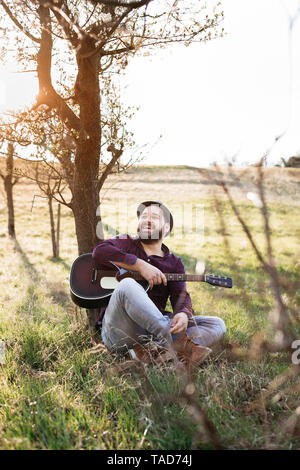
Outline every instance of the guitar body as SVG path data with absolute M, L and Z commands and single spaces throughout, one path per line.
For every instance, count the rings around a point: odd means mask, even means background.
M 97 269 L 91 253 L 87 253 L 80 256 L 76 259 L 72 265 L 70 275 L 70 292 L 73 302 L 80 307 L 89 309 L 100 308 L 103 306 L 107 305 L 114 290 L 117 287 L 120 277 L 127 277 L 125 274 L 129 272 L 120 268 L 112 263 L 112 269 L 110 270 Z M 149 285 L 147 281 L 143 280 L 138 282 L 143 286 L 146 291 L 149 289 Z

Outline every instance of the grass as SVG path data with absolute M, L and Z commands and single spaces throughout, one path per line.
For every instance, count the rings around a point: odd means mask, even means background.
M 17 245 L 6 237 L 6 213 L 4 201 L 0 205 L 0 338 L 6 343 L 6 365 L 0 366 L 0 449 L 211 449 L 211 444 L 205 437 L 183 395 L 185 385 L 172 367 L 158 368 L 152 365 L 143 373 L 122 371 L 120 367 L 124 360 L 110 355 L 105 348 L 95 349 L 88 330 L 84 311 L 76 310 L 68 297 L 68 280 L 70 267 L 77 254 L 73 219 L 66 208 L 62 209 L 60 259 L 51 259 L 51 244 L 46 203 L 43 199 L 36 199 L 34 210 L 30 211 L 32 198 L 37 191 L 32 184 L 15 185 Z M 267 400 L 264 410 L 250 407 L 269 386 L 276 376 L 285 372 L 291 364 L 291 358 L 283 353 L 269 354 L 255 361 L 235 359 L 226 354 L 226 343 L 231 342 L 247 347 L 258 332 L 271 339 L 273 332 L 269 317 L 273 304 L 273 296 L 267 277 L 260 267 L 228 205 L 217 187 L 205 184 L 196 170 L 174 167 L 170 173 L 167 168 L 140 169 L 123 177 L 117 191 L 112 177 L 103 193 L 102 214 L 108 237 L 113 228 L 134 233 L 136 227 L 135 208 L 140 201 L 149 198 L 162 199 L 177 212 L 175 222 L 178 227 L 180 220 L 179 204 L 198 205 L 203 211 L 203 231 L 192 233 L 192 218 L 186 222 L 189 233 L 178 233 L 165 241 L 171 250 L 182 257 L 187 272 L 194 272 L 197 260 L 205 260 L 207 271 L 233 276 L 234 290 L 214 288 L 205 283 L 188 285 L 196 314 L 221 315 L 227 326 L 225 347 L 197 371 L 195 399 L 213 423 L 222 447 L 228 449 L 299 448 L 300 421 L 289 429 L 290 419 L 296 416 L 294 410 L 299 405 L 297 393 L 286 390 L 290 384 L 297 386 L 297 377 L 288 378 Z M 299 304 L 300 265 L 299 260 L 300 210 L 294 193 L 281 194 L 279 200 L 276 190 L 276 178 L 267 182 L 274 251 L 279 272 L 287 288 L 284 295 L 287 303 L 296 308 Z M 244 188 L 233 188 L 238 206 L 246 218 L 262 251 L 266 251 L 260 211 L 245 198 Z M 231 250 L 230 256 L 226 252 L 218 219 L 214 208 L 213 197 L 216 193 L 222 198 Z M 280 168 L 284 181 L 292 175 Z M 119 216 L 111 212 L 111 207 L 120 207 Z

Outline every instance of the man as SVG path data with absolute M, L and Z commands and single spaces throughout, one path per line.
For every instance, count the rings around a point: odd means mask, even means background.
M 113 293 L 107 307 L 102 308 L 100 312 L 100 321 L 102 325 L 101 337 L 108 350 L 125 354 L 129 349 L 132 357 L 146 363 L 150 362 L 149 352 L 143 346 L 144 342 L 154 339 L 156 343 L 176 351 L 178 357 L 194 364 L 200 364 L 211 352 L 209 346 L 221 339 L 227 329 L 222 319 L 215 317 L 193 316 L 193 310 L 191 300 L 186 288 L 186 283 L 182 281 L 167 281 L 165 273 L 185 273 L 184 266 L 180 258 L 176 256 L 161 241 L 171 232 L 173 225 L 173 217 L 167 207 L 160 201 L 144 201 L 137 209 L 138 220 L 137 237 L 133 238 L 128 235 L 118 236 L 100 243 L 93 251 L 93 257 L 98 268 L 111 268 L 111 262 L 124 269 L 138 272 L 149 284 L 148 292 L 136 281 L 131 278 L 126 278 L 120 281 Z M 164 310 L 169 297 L 173 310 L 173 314 Z

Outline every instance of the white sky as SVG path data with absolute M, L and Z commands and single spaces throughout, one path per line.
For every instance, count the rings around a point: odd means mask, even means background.
M 276 136 L 288 129 L 285 135 L 272 150 L 269 161 L 278 162 L 281 156 L 288 157 L 300 151 L 299 121 L 300 99 L 300 17 L 295 24 L 293 32 L 293 84 L 292 105 L 290 109 L 290 69 L 288 38 L 288 15 L 296 12 L 299 0 L 222 0 L 225 16 L 224 26 L 227 36 L 207 43 L 194 44 L 188 48 L 173 49 L 172 53 L 165 52 L 159 56 L 134 59 L 127 70 L 127 103 L 140 105 L 140 110 L 132 121 L 131 126 L 139 145 L 149 142 L 154 143 L 162 133 L 162 138 L 151 150 L 144 162 L 151 164 L 184 164 L 204 167 L 215 161 L 221 162 L 238 152 L 237 162 L 256 162 L 272 144 Z
M 216 161 L 221 162 L 237 153 L 237 163 L 252 163 L 258 160 L 272 144 L 275 137 L 286 130 L 285 134 L 273 148 L 269 160 L 276 163 L 282 156 L 286 158 L 300 151 L 299 113 L 300 107 L 300 15 L 294 26 L 292 37 L 292 62 L 289 61 L 288 15 L 296 12 L 300 0 L 222 0 L 225 17 L 223 25 L 228 36 L 206 43 L 195 44 L 187 48 L 177 46 L 149 57 L 137 57 L 131 60 L 122 82 L 123 98 L 127 105 L 138 105 L 140 109 L 130 123 L 130 128 L 134 131 L 136 143 L 140 146 L 150 144 L 150 149 L 143 163 L 152 164 L 184 164 L 196 166 L 206 166 Z M 28 103 L 37 89 L 37 82 L 30 73 L 23 76 L 8 73 L 3 71 L 0 77 L 0 107 L 4 108 L 12 103 L 17 104 Z M 292 92 L 290 95 L 290 77 L 292 77 Z M 294 68 L 290 72 L 290 62 Z M 161 134 L 161 139 L 154 145 Z

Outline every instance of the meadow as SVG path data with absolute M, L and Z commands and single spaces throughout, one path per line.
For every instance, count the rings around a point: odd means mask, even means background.
M 268 277 L 258 261 L 221 188 L 217 183 L 214 169 L 201 171 L 188 167 L 153 167 L 141 166 L 119 176 L 110 176 L 101 195 L 101 213 L 107 238 L 119 232 L 134 233 L 137 225 L 136 207 L 142 200 L 161 199 L 173 210 L 176 229 L 173 235 L 165 240 L 165 244 L 184 261 L 186 272 L 194 273 L 198 262 L 206 265 L 206 271 L 233 277 L 233 290 L 213 287 L 205 283 L 189 283 L 188 287 L 196 314 L 222 316 L 228 329 L 223 345 L 197 372 L 189 402 L 185 393 L 187 385 L 171 364 L 159 367 L 155 364 L 145 368 L 126 369 L 126 360 L 112 355 L 100 344 L 93 343 L 87 323 L 85 311 L 75 307 L 69 297 L 69 271 L 78 251 L 71 211 L 62 206 L 60 258 L 52 259 L 48 209 L 45 198 L 36 197 L 32 208 L 33 196 L 39 194 L 33 183 L 23 180 L 15 186 L 16 243 L 7 237 L 7 214 L 3 188 L 0 189 L 0 337 L 6 346 L 6 363 L 0 366 L 0 449 L 212 449 L 300 449 L 299 379 L 297 374 L 288 376 L 272 389 L 273 380 L 291 367 L 291 355 L 284 352 L 269 353 L 252 358 L 231 354 L 234 348 L 240 351 L 247 350 L 258 336 L 272 338 L 274 334 L 271 320 L 274 298 Z M 265 182 L 272 234 L 272 242 L 276 264 L 284 290 L 283 296 L 288 305 L 298 310 L 299 325 L 300 279 L 300 169 L 267 168 Z M 256 192 L 257 168 L 233 169 L 235 177 L 230 179 L 224 168 L 224 174 L 237 206 L 245 218 L 261 251 L 266 252 L 264 227 L 260 209 L 249 198 L 249 193 Z M 196 416 L 200 408 L 214 427 L 214 437 L 210 439 L 205 432 L 203 421 Z M 226 228 L 227 249 L 215 202 L 216 198 L 221 205 Z M 266 399 L 260 400 L 271 387 Z

